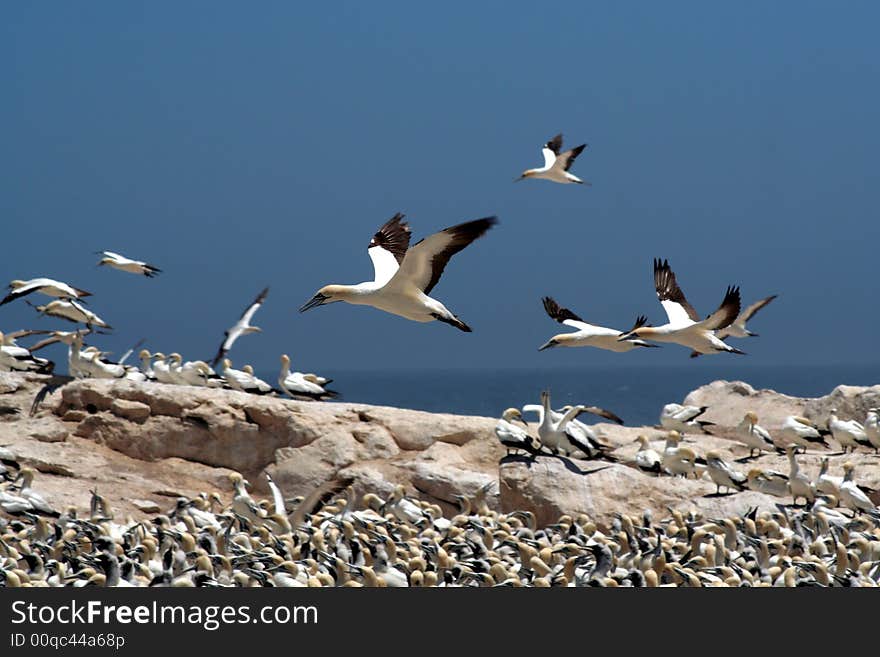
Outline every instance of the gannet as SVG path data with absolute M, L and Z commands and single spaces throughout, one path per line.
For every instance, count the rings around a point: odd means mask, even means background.
M 251 326 L 250 323 L 254 315 L 266 299 L 269 289 L 267 286 L 259 293 L 255 299 L 245 310 L 234 326 L 224 332 L 224 339 L 219 348 L 217 353 L 211 362 L 212 367 L 216 366 L 225 356 L 232 347 L 234 343 L 240 336 L 256 332 L 262 332 L 261 328 L 255 326 Z
M 799 416 L 788 416 L 784 421 L 782 426 L 778 434 L 783 441 L 793 443 L 804 448 L 804 452 L 808 446 L 814 446 L 821 445 L 828 448 L 829 446 L 824 437 L 830 435 L 830 431 L 818 428 L 809 419 Z
M 279 388 L 293 398 L 300 397 L 306 397 L 317 400 L 334 397 L 338 394 L 331 390 L 326 389 L 314 380 L 310 380 L 307 375 L 297 372 L 290 372 L 290 357 L 286 354 L 281 355 L 281 368 L 278 379 Z
M 152 367 L 153 373 L 157 381 L 161 383 L 174 384 L 178 382 L 170 370 L 169 359 L 162 352 L 157 352 L 151 355 L 154 360 Z
M 94 313 L 73 300 L 55 300 L 43 306 L 36 306 L 35 309 L 39 312 L 46 315 L 62 318 L 75 323 L 85 323 L 88 327 L 97 326 L 108 329 L 112 328 L 107 323 Z
M 756 413 L 750 411 L 745 414 L 742 420 L 735 428 L 735 434 L 738 440 L 749 448 L 749 457 L 753 457 L 753 453 L 756 449 L 759 457 L 762 450 L 775 450 L 776 448 L 769 433 L 763 428 L 757 424 L 758 418 Z
M 753 490 L 777 497 L 785 497 L 789 494 L 788 477 L 781 473 L 771 470 L 763 470 L 759 468 L 752 468 L 747 475 L 748 487 Z
M 0 332 L 0 371 L 28 371 L 40 373 L 50 373 L 54 367 L 54 363 L 46 359 L 34 356 L 29 349 L 17 345 L 14 338 Z
M 793 500 L 793 504 L 797 504 L 798 498 L 803 497 L 805 501 L 805 505 L 811 503 L 815 500 L 815 489 L 813 483 L 806 474 L 800 471 L 796 456 L 796 445 L 789 445 L 786 449 L 790 464 L 789 483 L 789 487 Z
M 845 454 L 848 448 L 853 452 L 859 444 L 866 447 L 872 447 L 862 424 L 855 420 L 843 421 L 838 418 L 836 408 L 831 408 L 829 414 L 828 423 L 828 427 L 831 432 L 833 437 L 841 446 Z
M 854 511 L 874 511 L 878 508 L 863 491 L 858 486 L 853 479 L 854 475 L 854 465 L 848 462 L 843 465 L 844 473 L 844 477 L 840 487 L 840 503 Z
M 636 338 L 680 344 L 702 354 L 708 354 L 724 352 L 739 354 L 743 352 L 725 343 L 715 335 L 714 331 L 729 326 L 736 318 L 740 309 L 739 287 L 728 287 L 724 297 L 718 309 L 702 321 L 695 310 L 687 301 L 667 261 L 655 259 L 654 264 L 655 289 L 661 304 L 666 312 L 668 320 L 667 324 L 658 327 L 641 325 L 637 322 L 636 327 L 617 339 L 622 340 L 629 340 Z
M 204 387 L 207 386 L 209 377 L 216 377 L 216 373 L 205 362 L 200 360 L 183 362 L 182 357 L 179 353 L 171 353 L 168 358 L 170 373 L 176 384 Z
M 115 269 L 148 277 L 154 277 L 163 270 L 142 261 L 133 260 L 117 253 L 106 251 L 96 253 L 103 256 L 97 266 L 107 265 Z
M 562 152 L 562 133 L 555 136 L 544 145 L 542 152 L 544 159 L 544 167 L 525 170 L 516 181 L 528 178 L 544 179 L 563 184 L 572 183 L 591 185 L 568 172 L 569 168 L 581 152 L 586 148 L 587 144 L 582 144 L 572 149 Z
M 827 474 L 829 463 L 829 459 L 825 456 L 821 462 L 820 469 L 814 483 L 814 490 L 827 495 L 833 495 L 838 499 L 840 495 L 839 487 L 843 480 L 842 477 Z
M 661 412 L 660 423 L 664 429 L 677 431 L 683 434 L 690 432 L 709 433 L 706 429 L 706 427 L 715 425 L 711 422 L 697 419 L 707 411 L 708 406 L 699 407 L 690 405 L 682 405 L 674 403 L 665 404 Z
M 369 305 L 386 312 L 419 322 L 441 321 L 468 333 L 472 330 L 440 302 L 428 296 L 438 282 L 450 258 L 481 236 L 498 221 L 494 216 L 459 224 L 436 233 L 409 247 L 410 229 L 399 212 L 381 227 L 373 237 L 367 250 L 374 266 L 374 280 L 353 285 L 328 285 L 321 288 L 299 311 L 303 312 L 318 306 L 341 301 L 357 305 Z
M 588 324 L 570 310 L 559 306 L 552 297 L 543 297 L 544 309 L 551 318 L 560 323 L 578 329 L 573 332 L 555 335 L 538 349 L 543 350 L 557 346 L 576 347 L 588 346 L 618 352 L 626 352 L 638 347 L 658 347 L 645 341 L 636 339 L 621 342 L 617 338 L 624 333 L 614 329 Z
M 661 473 L 661 457 L 650 445 L 648 438 L 644 434 L 637 437 L 636 442 L 640 442 L 640 447 L 635 458 L 635 462 L 638 468 L 643 471 Z
M 72 286 L 66 283 L 47 278 L 36 278 L 25 281 L 21 280 L 14 280 L 10 282 L 9 287 L 12 291 L 5 296 L 0 303 L 2 305 L 35 292 L 39 292 L 46 295 L 63 299 L 79 299 L 92 294 L 88 292 Z
M 720 487 L 725 487 L 729 492 L 733 489 L 740 491 L 744 490 L 747 477 L 742 473 L 734 469 L 726 462 L 722 458 L 720 453 L 714 450 L 707 452 L 705 458 L 707 465 L 707 470 L 710 477 L 716 485 L 716 494 L 720 494 Z
M 18 474 L 18 480 L 21 480 L 21 486 L 18 492 L 19 496 L 27 500 L 37 512 L 56 517 L 60 516 L 59 512 L 53 509 L 40 494 L 31 489 L 34 477 L 34 470 L 29 467 L 23 467 Z
M 686 477 L 691 474 L 698 472 L 697 464 L 701 459 L 698 458 L 694 451 L 687 447 L 680 446 L 681 434 L 677 431 L 673 430 L 668 433 L 664 450 L 661 460 L 661 466 L 663 470 L 675 476 L 679 475 Z M 706 465 L 704 459 L 702 465 Z
M 223 375 L 229 385 L 235 390 L 263 395 L 272 393 L 273 389 L 269 384 L 250 373 L 244 370 L 233 369 L 229 358 L 223 360 L 224 371 Z
M 495 426 L 495 433 L 500 443 L 507 448 L 508 456 L 511 450 L 522 450 L 534 455 L 540 452 L 540 444 L 538 440 L 529 434 L 527 430 L 512 423 L 517 420 L 527 427 L 527 423 L 523 418 L 521 412 L 515 408 L 508 408 L 503 413 L 501 418 Z
M 610 420 L 618 424 L 623 424 L 623 420 L 610 411 L 594 406 L 579 405 L 580 410 L 565 425 L 564 431 L 567 435 L 569 443 L 575 446 L 590 458 L 601 456 L 614 460 L 608 453 L 611 449 L 600 441 L 598 436 L 592 427 L 578 420 L 577 416 L 583 413 L 590 413 Z M 547 403 L 549 407 L 549 393 L 545 391 L 542 395 L 542 405 L 532 404 L 523 406 L 522 412 L 534 412 L 538 414 L 538 423 L 543 425 L 545 414 L 545 408 L 543 404 L 544 394 L 547 394 Z M 549 409 L 549 417 L 552 422 L 558 424 L 567 413 L 572 410 L 572 406 L 568 405 L 558 410 Z
M 567 453 L 579 449 L 589 456 L 592 452 L 591 446 L 583 442 L 579 435 L 566 431 L 568 423 L 572 420 L 584 409 L 581 405 L 570 408 L 559 420 L 553 421 L 549 395 L 548 391 L 542 391 L 541 396 L 543 410 L 538 430 L 538 434 L 541 444 L 549 449 L 554 453 L 559 454 L 563 452 Z
M 875 451 L 880 450 L 880 409 L 873 407 L 868 409 L 864 427 L 865 433 L 870 444 L 874 447 Z
M 724 340 L 729 337 L 743 338 L 750 337 L 758 337 L 757 333 L 752 332 L 746 328 L 746 324 L 756 313 L 775 299 L 779 295 L 771 295 L 752 304 L 744 309 L 728 327 L 720 329 L 714 333 L 719 340 Z M 692 358 L 702 355 L 695 351 L 690 354 Z

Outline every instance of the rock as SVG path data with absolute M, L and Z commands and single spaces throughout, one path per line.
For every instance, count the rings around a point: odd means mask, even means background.
M 115 399 L 112 403 L 110 407 L 111 412 L 115 415 L 134 422 L 142 424 L 150 417 L 151 413 L 150 406 L 141 402 L 123 399 Z
M 63 424 L 53 420 L 50 416 L 33 420 L 27 422 L 29 435 L 33 438 L 41 442 L 54 443 L 66 441 L 69 431 Z
M 62 421 L 67 422 L 78 423 L 84 420 L 89 415 L 85 411 L 79 410 L 67 410 L 62 416 Z
M 136 507 L 140 511 L 144 513 L 158 513 L 161 511 L 161 507 L 157 503 L 150 500 L 132 499 L 131 501 L 132 505 Z

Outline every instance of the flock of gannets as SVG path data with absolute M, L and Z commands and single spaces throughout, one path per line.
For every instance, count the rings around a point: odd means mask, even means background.
M 0 585 L 8 587 L 453 587 L 797 587 L 876 587 L 880 581 L 880 520 L 875 512 L 858 508 L 848 517 L 819 500 L 802 510 L 777 505 L 777 511 L 759 513 L 754 507 L 741 516 L 714 517 L 671 509 L 666 517 L 656 521 L 648 509 L 640 516 L 617 514 L 604 526 L 585 515 L 563 515 L 554 523 L 542 528 L 527 510 L 503 513 L 490 509 L 487 486 L 471 497 L 459 497 L 459 510 L 447 518 L 438 505 L 407 496 L 401 485 L 384 499 L 371 492 L 356 499 L 350 480 L 333 481 L 305 497 L 289 500 L 270 477 L 271 499 L 254 499 L 248 490 L 249 484 L 238 472 L 229 476 L 234 489 L 232 502 L 225 506 L 217 492 L 179 498 L 173 508 L 144 522 L 121 517 L 98 491 L 93 489 L 88 512 L 69 507 L 60 512 L 49 507 L 33 487 L 33 470 L 21 468 L 16 478 L 22 488 L 15 490 L 12 482 L 0 488 L 0 500 L 10 519 L 0 517 Z M 741 483 L 719 469 L 718 479 L 737 488 Z M 852 489 L 849 469 L 841 490 Z

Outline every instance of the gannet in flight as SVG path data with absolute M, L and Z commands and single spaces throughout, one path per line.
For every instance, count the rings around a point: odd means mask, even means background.
M 558 183 L 569 183 L 590 184 L 571 174 L 568 170 L 579 154 L 586 148 L 587 144 L 582 144 L 568 151 L 560 152 L 562 147 L 562 133 L 555 136 L 545 144 L 542 150 L 544 158 L 544 167 L 525 170 L 516 181 L 528 178 L 546 179 Z
M 214 367 L 222 360 L 238 338 L 243 335 L 256 332 L 262 332 L 261 328 L 255 326 L 251 326 L 250 322 L 258 309 L 260 308 L 268 294 L 269 288 L 267 287 L 260 292 L 256 298 L 245 310 L 234 326 L 224 332 L 224 339 L 219 348 L 217 353 L 211 362 L 211 366 Z
M 725 352 L 743 354 L 743 352 L 726 344 L 715 335 L 714 331 L 729 326 L 736 318 L 740 309 L 740 296 L 738 287 L 729 287 L 722 302 L 716 311 L 705 319 L 701 320 L 695 309 L 689 304 L 677 283 L 676 278 L 667 261 L 654 259 L 654 268 L 655 290 L 668 318 L 668 323 L 659 327 L 649 326 L 638 326 L 618 339 L 623 340 L 638 338 L 662 342 L 672 342 L 688 347 L 702 354 Z
M 567 308 L 559 306 L 555 300 L 550 297 L 542 297 L 544 309 L 551 318 L 560 323 L 578 329 L 573 332 L 555 335 L 538 350 L 543 350 L 557 346 L 578 347 L 588 346 L 618 352 L 625 352 L 640 347 L 659 347 L 639 339 L 623 341 L 617 340 L 624 333 L 614 329 L 588 324 Z
M 107 265 L 115 269 L 148 277 L 154 277 L 163 270 L 144 262 L 131 259 L 120 254 L 108 251 L 96 252 L 104 257 L 99 261 L 98 266 Z
M 463 223 L 438 232 L 409 247 L 410 229 L 399 212 L 382 226 L 372 239 L 367 250 L 374 266 L 374 280 L 353 285 L 325 285 L 299 311 L 304 312 L 314 307 L 340 301 L 358 305 L 369 305 L 386 312 L 419 322 L 442 321 L 468 333 L 472 330 L 440 302 L 428 296 L 438 282 L 450 258 L 481 236 L 498 221 L 494 216 Z
M 724 340 L 729 337 L 743 338 L 750 337 L 758 337 L 758 334 L 751 331 L 746 328 L 746 324 L 751 318 L 755 314 L 775 299 L 779 295 L 771 295 L 752 304 L 744 309 L 728 327 L 720 329 L 714 333 L 719 340 Z M 694 351 L 689 355 L 693 358 L 702 355 L 698 352 Z
M 43 306 L 35 306 L 35 309 L 39 312 L 46 315 L 62 318 L 75 323 L 84 323 L 89 327 L 96 326 L 108 329 L 112 329 L 107 323 L 94 313 L 73 300 L 55 300 Z
M 9 287 L 12 291 L 4 297 L 0 303 L 2 305 L 35 292 L 39 292 L 46 295 L 63 299 L 80 299 L 92 293 L 71 286 L 66 283 L 47 278 L 36 278 L 25 281 L 21 280 L 14 280 L 10 282 Z

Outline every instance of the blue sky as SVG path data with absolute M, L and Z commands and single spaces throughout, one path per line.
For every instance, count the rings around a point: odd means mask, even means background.
M 874 3 L 557 3 L 450 3 L 428 8 L 419 3 L 146 3 L 91 2 L 7 4 L 0 22 L 2 232 L 1 281 L 46 275 L 93 291 L 91 307 L 117 328 L 98 343 L 118 353 L 143 336 L 153 350 L 180 351 L 188 359 L 211 357 L 224 330 L 264 285 L 272 289 L 256 320 L 265 332 L 235 344 L 233 361 L 273 369 L 283 351 L 304 369 L 332 368 L 665 365 L 687 361 L 687 350 L 673 346 L 618 355 L 592 350 L 535 350 L 559 327 L 544 315 L 539 298 L 547 293 L 593 322 L 623 328 L 640 312 L 662 321 L 651 278 L 652 257 L 668 257 L 688 298 L 702 314 L 715 308 L 728 284 L 741 284 L 745 302 L 776 292 L 781 296 L 753 322 L 762 337 L 738 344 L 749 356 L 711 356 L 765 364 L 876 361 L 878 208 L 880 133 L 880 54 L 876 37 L 880 8 Z M 496 213 L 501 224 L 453 260 L 434 294 L 475 329 L 468 335 L 438 323 L 420 325 L 370 309 L 337 304 L 300 315 L 296 309 L 326 282 L 355 283 L 373 276 L 365 248 L 376 228 L 397 211 L 406 212 L 416 238 L 462 221 Z M 542 143 L 561 130 L 568 144 L 590 143 L 572 169 L 593 187 L 511 180 L 523 169 L 540 164 Z M 151 281 L 94 266 L 100 249 L 119 251 L 161 266 L 164 275 Z M 0 308 L 0 329 L 67 327 L 18 302 Z

